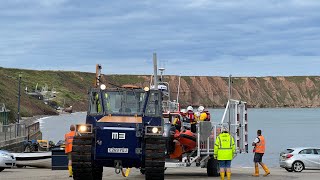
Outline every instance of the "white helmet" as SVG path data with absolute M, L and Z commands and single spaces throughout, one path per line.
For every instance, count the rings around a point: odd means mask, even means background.
M 198 109 L 199 112 L 203 112 L 205 108 L 203 106 L 199 106 Z
M 182 113 L 186 113 L 188 111 L 185 109 L 181 109 L 180 112 Z
M 227 126 L 223 126 L 221 129 L 221 132 L 229 132 L 229 128 Z
M 188 106 L 187 109 L 187 111 L 193 111 L 193 107 L 192 106 Z

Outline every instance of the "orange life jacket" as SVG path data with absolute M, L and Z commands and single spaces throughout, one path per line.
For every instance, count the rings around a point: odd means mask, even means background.
M 265 140 L 263 136 L 262 135 L 258 136 L 258 137 L 260 141 L 257 143 L 256 142 L 255 151 L 257 153 L 265 153 Z
M 72 131 L 66 134 L 65 135 L 65 153 L 69 153 L 72 152 L 72 145 L 73 139 L 75 135 L 75 131 Z

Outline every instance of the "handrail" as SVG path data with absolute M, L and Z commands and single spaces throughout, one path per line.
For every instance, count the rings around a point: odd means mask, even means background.
M 39 132 L 40 130 L 40 125 L 39 121 L 28 126 L 22 123 L 11 124 L 7 125 L 0 125 L 0 142 L 4 142 L 20 138 L 27 137 L 29 140 L 29 136 Z

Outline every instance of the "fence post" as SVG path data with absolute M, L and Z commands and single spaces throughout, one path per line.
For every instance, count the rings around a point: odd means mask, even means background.
M 17 136 L 18 130 L 17 132 L 18 128 L 17 124 L 15 124 L 15 138 L 17 138 Z
M 6 141 L 7 129 L 8 128 L 4 128 L 5 130 L 4 129 L 5 135 L 5 141 Z M 4 125 L 4 127 L 5 127 L 5 126 Z

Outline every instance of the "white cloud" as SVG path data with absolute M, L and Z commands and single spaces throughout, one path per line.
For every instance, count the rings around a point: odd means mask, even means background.
M 318 12 L 320 1 L 274 0 L 262 0 L 258 1 L 248 0 L 167 0 L 159 2 L 155 0 L 135 1 L 129 1 L 121 0 L 108 2 L 95 0 L 91 1 L 75 1 L 59 0 L 55 1 L 43 0 L 20 1 L 16 0 L 4 2 L 0 8 L 0 23 L 5 25 L 0 29 L 1 38 L 0 47 L 1 66 L 8 66 L 28 68 L 42 68 L 72 70 L 80 69 L 87 70 L 92 63 L 106 63 L 111 66 L 110 73 L 130 73 L 142 74 L 150 64 L 142 62 L 152 58 L 152 52 L 156 51 L 162 59 L 168 62 L 168 73 L 174 74 L 181 68 L 185 74 L 213 74 L 217 72 L 225 73 L 222 69 L 233 69 L 233 64 L 249 61 L 265 65 L 269 61 L 260 61 L 260 59 L 275 59 L 269 62 L 270 68 L 267 72 L 258 71 L 253 66 L 251 70 L 236 71 L 245 74 L 261 74 L 271 72 L 282 73 L 276 65 L 272 71 L 273 64 L 278 63 L 286 64 L 292 58 L 296 64 L 301 59 L 309 62 L 320 57 L 320 53 L 316 47 L 320 47 L 319 22 L 320 16 Z M 305 65 L 305 74 L 317 72 L 313 67 Z M 209 70 L 193 71 L 184 70 L 193 67 L 202 68 L 207 66 Z M 135 61 L 137 62 L 134 71 L 130 64 Z M 294 74 L 294 70 L 287 70 L 288 74 Z M 40 65 L 44 61 L 49 63 Z M 120 64 L 123 68 L 117 69 Z

